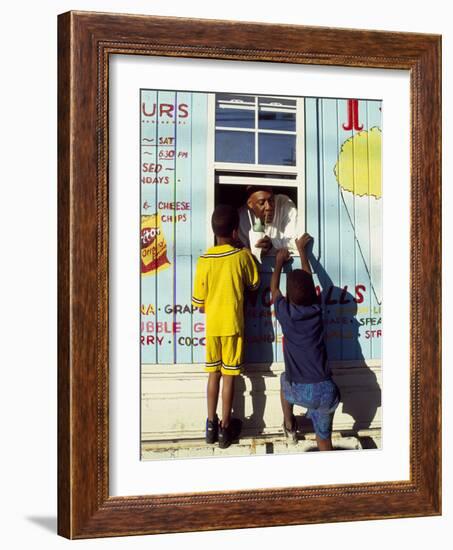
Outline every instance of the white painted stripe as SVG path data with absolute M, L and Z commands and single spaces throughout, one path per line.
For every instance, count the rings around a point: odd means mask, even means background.
M 246 185 L 274 186 L 297 187 L 298 184 L 295 178 L 291 179 L 279 178 L 259 178 L 247 176 L 218 175 L 217 178 L 218 183 L 222 185 L 239 185 L 237 184 Z
M 242 366 L 242 364 L 235 366 L 228 366 L 222 363 L 222 367 L 227 370 L 237 370 L 241 368 Z
M 205 254 L 200 257 L 203 258 L 207 258 L 205 259 L 214 258 L 218 258 L 232 255 L 237 253 L 241 251 L 241 249 L 236 249 L 228 252 L 213 254 Z
M 239 163 L 219 162 L 215 162 L 213 167 L 217 170 L 232 171 L 248 172 L 252 172 L 262 174 L 268 173 L 271 174 L 279 173 L 292 174 L 297 174 L 297 166 L 273 165 L 259 164 Z

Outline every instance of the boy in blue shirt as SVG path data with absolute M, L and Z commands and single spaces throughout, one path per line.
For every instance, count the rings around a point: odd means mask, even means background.
M 313 238 L 306 233 L 295 242 L 301 258 L 302 267 L 287 274 L 287 294 L 286 299 L 279 290 L 280 276 L 283 264 L 290 259 L 287 248 L 280 249 L 276 255 L 275 268 L 271 280 L 271 290 L 277 319 L 280 323 L 284 338 L 283 348 L 285 365 L 285 371 L 281 377 L 281 401 L 284 417 L 283 430 L 288 441 L 297 443 L 295 418 L 293 412 L 293 405 L 299 405 L 308 409 L 307 415 L 313 422 L 318 447 L 320 451 L 332 450 L 331 434 L 333 417 L 340 400 L 338 388 L 332 379 L 331 372 L 327 362 L 321 307 L 318 302 L 310 266 L 307 258 L 306 247 Z

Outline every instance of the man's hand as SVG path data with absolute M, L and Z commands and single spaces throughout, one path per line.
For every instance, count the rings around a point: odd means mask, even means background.
M 304 233 L 301 237 L 295 240 L 297 248 L 300 254 L 301 255 L 306 253 L 305 249 L 309 242 L 313 240 L 313 237 L 307 233 Z
M 276 255 L 276 266 L 277 264 L 281 266 L 287 261 L 290 260 L 291 257 L 289 252 L 287 248 L 283 248 L 279 249 Z
M 262 250 L 262 254 L 267 254 L 272 247 L 272 243 L 271 239 L 267 236 L 265 236 L 257 241 L 255 245 L 256 248 L 260 248 Z

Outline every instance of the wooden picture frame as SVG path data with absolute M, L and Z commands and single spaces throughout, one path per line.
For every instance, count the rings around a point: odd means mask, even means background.
M 59 15 L 58 192 L 58 290 L 59 294 L 58 395 L 58 533 L 69 538 L 80 538 L 253 527 L 435 515 L 441 514 L 441 185 L 441 38 L 434 35 L 325 28 L 80 12 L 71 12 Z M 203 58 L 410 70 L 411 119 L 410 338 L 410 480 L 342 485 L 124 497 L 109 496 L 109 389 L 108 172 L 108 112 L 109 58 L 110 54 Z

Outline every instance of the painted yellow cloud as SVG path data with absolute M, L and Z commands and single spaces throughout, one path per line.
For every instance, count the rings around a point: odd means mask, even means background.
M 337 162 L 334 168 L 334 172 L 339 185 L 345 190 L 360 196 L 371 195 L 378 199 L 382 196 L 381 173 L 381 131 L 378 127 L 374 127 L 367 131 L 365 130 L 358 133 L 344 142 L 340 151 Z

